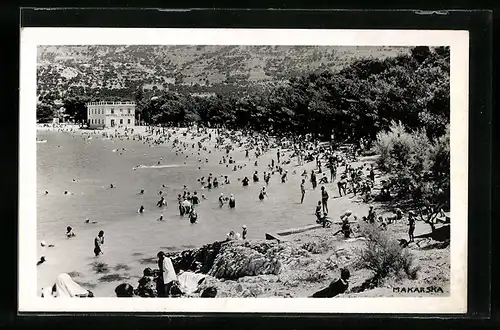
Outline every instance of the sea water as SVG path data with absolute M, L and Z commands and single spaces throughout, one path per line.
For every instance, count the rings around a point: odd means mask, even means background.
M 135 287 L 144 267 L 155 267 L 157 251 L 178 251 L 225 239 L 227 233 L 232 230 L 240 232 L 243 224 L 248 225 L 248 239 L 263 238 L 265 233 L 314 223 L 313 208 L 318 199 L 306 196 L 305 205 L 300 205 L 299 175 L 290 178 L 289 182 L 282 184 L 278 175 L 273 176 L 267 189 L 270 198 L 262 202 L 257 199 L 264 182 L 243 187 L 237 179 L 246 176 L 250 178 L 256 169 L 261 177 L 267 163 L 265 157 L 259 158 L 259 167 L 255 167 L 252 161 L 245 160 L 245 151 L 241 149 L 231 154 L 238 164 L 249 163 L 244 169 L 233 173 L 232 166 L 219 165 L 223 153 L 218 151 L 197 155 L 198 149 L 188 148 L 188 158 L 181 154 L 176 155 L 170 144 L 152 147 L 139 141 L 103 139 L 97 136 L 87 140 L 84 135 L 50 131 L 38 131 L 37 140 L 47 140 L 47 143 L 37 144 L 37 219 L 38 257 L 44 255 L 48 261 L 37 267 L 38 289 L 53 284 L 58 274 L 65 272 L 98 296 L 114 296 L 114 287 L 126 281 Z M 191 225 L 187 217 L 179 217 L 177 197 L 185 184 L 192 191 L 207 195 L 197 209 L 199 222 Z M 197 178 L 207 177 L 210 172 L 222 183 L 221 174 L 230 176 L 231 183 L 212 190 L 202 190 Z M 104 254 L 96 258 L 93 253 L 93 241 L 100 229 L 105 231 Z M 221 192 L 227 197 L 234 192 L 237 208 L 219 207 L 218 198 Z M 156 206 L 161 189 L 168 205 L 163 209 Z M 66 226 L 71 226 L 77 236 L 69 239 L 65 236 Z M 100 271 L 95 268 L 95 262 L 103 263 L 106 269 Z M 40 247 L 41 240 L 56 247 Z M 141 205 L 145 207 L 143 215 L 136 212 Z M 98 224 L 85 223 L 86 218 Z M 156 221 L 161 214 L 165 221 Z M 209 157 L 209 163 L 205 163 L 205 157 Z M 145 194 L 140 194 L 141 189 L 145 189 Z

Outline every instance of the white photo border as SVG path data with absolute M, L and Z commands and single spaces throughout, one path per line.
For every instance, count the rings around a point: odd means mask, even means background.
M 468 142 L 469 32 L 462 30 L 364 30 L 288 29 L 185 29 L 155 28 L 147 29 L 125 28 L 22 28 L 21 33 L 20 58 L 20 98 L 19 169 L 18 312 L 123 312 L 208 313 L 212 312 L 231 313 L 399 313 L 458 314 L 467 312 L 468 192 Z M 36 240 L 36 135 L 37 47 L 43 45 L 281 45 L 338 46 L 450 46 L 450 81 L 451 215 L 453 222 L 451 226 L 450 261 L 450 296 L 444 297 L 339 298 L 331 299 L 283 298 L 218 298 L 208 299 L 198 298 L 152 299 L 132 298 L 52 299 L 48 300 L 37 296 Z

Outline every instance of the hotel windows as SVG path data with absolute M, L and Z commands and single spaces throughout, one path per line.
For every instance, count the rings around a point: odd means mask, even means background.
M 131 119 L 128 119 L 128 124 L 131 124 Z
M 128 114 L 131 114 L 131 109 L 130 108 L 126 109 L 128 110 Z
M 123 119 L 120 119 L 120 125 L 124 124 L 123 123 Z
M 114 108 L 111 108 L 111 114 L 114 114 Z

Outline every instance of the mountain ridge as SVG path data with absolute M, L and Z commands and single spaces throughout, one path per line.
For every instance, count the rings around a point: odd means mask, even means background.
M 202 91 L 206 87 L 222 84 L 245 87 L 279 83 L 287 80 L 291 77 L 319 70 L 339 70 L 357 59 L 370 57 L 379 59 L 409 53 L 411 47 L 336 47 L 314 46 L 152 46 L 127 45 L 123 46 L 95 45 L 83 46 L 38 46 L 37 80 L 39 97 L 49 94 L 54 94 L 55 98 L 63 98 L 67 93 L 86 94 L 92 91 L 105 89 L 134 91 L 141 87 L 146 91 L 151 90 L 174 89 L 179 86 L 197 86 Z

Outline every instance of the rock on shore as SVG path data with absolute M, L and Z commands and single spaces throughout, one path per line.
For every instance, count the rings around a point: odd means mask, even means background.
M 169 254 L 177 272 L 182 271 L 200 272 L 209 275 L 202 284 L 200 292 L 207 287 L 214 286 L 218 289 L 218 297 L 293 297 L 292 293 L 302 289 L 307 291 L 300 296 L 307 295 L 307 292 L 314 291 L 316 286 L 329 282 L 339 268 L 337 254 L 335 253 L 328 257 L 312 253 L 306 248 L 296 242 L 282 242 L 266 240 L 245 241 L 235 240 L 236 241 L 216 242 L 205 245 L 200 248 Z

